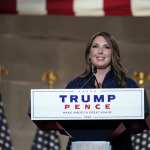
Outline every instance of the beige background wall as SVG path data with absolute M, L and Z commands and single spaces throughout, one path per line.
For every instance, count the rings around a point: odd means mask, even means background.
M 150 66 L 149 68 L 150 59 L 150 18 L 122 17 L 101 17 L 91 18 L 54 16 L 4 16 L 0 15 L 0 64 L 5 66 L 9 71 L 9 75 L 1 79 L 0 86 L 3 100 L 5 104 L 5 109 L 8 120 L 8 122 L 12 132 L 13 143 L 16 150 L 29 150 L 32 142 L 36 127 L 30 120 L 27 115 L 27 106 L 30 99 L 30 88 L 47 88 L 47 84 L 41 81 L 41 77 L 44 71 L 49 70 L 53 70 L 58 74 L 59 78 L 58 82 L 55 84 L 54 88 L 64 88 L 68 81 L 80 73 L 81 73 L 84 67 L 84 52 L 85 46 L 90 36 L 97 31 L 105 31 L 109 32 L 115 36 L 120 46 L 122 59 L 123 64 L 128 68 L 130 77 L 132 72 L 136 70 L 150 72 Z M 150 100 L 150 81 L 145 84 Z M 63 137 L 62 144 L 64 149 L 66 142 L 66 138 Z

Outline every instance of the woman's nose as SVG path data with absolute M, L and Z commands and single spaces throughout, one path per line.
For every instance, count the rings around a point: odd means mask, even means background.
M 99 47 L 98 49 L 98 53 L 103 53 L 103 47 Z

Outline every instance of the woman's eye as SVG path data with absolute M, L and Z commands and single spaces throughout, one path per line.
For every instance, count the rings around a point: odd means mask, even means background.
M 110 49 L 110 46 L 106 45 L 107 46 L 103 46 L 105 47 L 103 48 Z
M 99 46 L 97 45 L 92 45 L 92 48 L 97 48 Z

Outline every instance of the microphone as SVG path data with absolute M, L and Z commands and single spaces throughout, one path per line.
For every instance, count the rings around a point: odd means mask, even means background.
M 94 65 L 92 69 L 92 74 L 90 78 L 81 86 L 81 89 L 85 87 L 91 80 L 95 75 L 97 73 L 97 69 Z

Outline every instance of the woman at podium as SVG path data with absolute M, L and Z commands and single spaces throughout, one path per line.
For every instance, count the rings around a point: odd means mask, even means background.
M 126 70 L 121 63 L 119 48 L 117 43 L 113 36 L 106 32 L 98 32 L 92 36 L 87 44 L 85 51 L 85 55 L 86 67 L 84 72 L 80 75 L 68 83 L 69 84 L 65 87 L 69 89 L 92 88 L 90 89 L 97 88 L 139 88 L 135 81 L 130 78 L 126 76 Z M 125 122 L 114 120 L 109 121 L 93 121 L 92 125 L 88 125 L 90 121 L 86 121 L 86 126 L 79 122 L 79 128 L 74 129 L 72 128 L 67 131 L 73 136 L 70 141 L 111 141 L 112 149 L 115 150 L 132 150 L 132 144 L 131 146 L 130 136 L 133 130 L 131 128 L 133 121 L 123 121 Z M 117 136 L 113 140 L 113 134 L 117 128 L 118 132 Z M 146 126 L 145 122 L 140 123 L 140 128 Z M 148 105 L 145 104 L 145 111 L 148 112 Z M 120 125 L 120 127 L 117 126 Z M 69 148 L 69 143 L 68 146 Z

